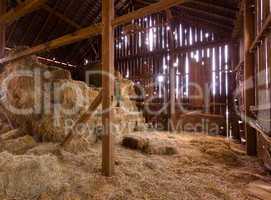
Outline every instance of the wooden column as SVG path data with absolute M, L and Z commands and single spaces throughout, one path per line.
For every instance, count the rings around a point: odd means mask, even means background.
M 240 133 L 238 121 L 240 117 L 238 116 L 236 111 L 235 108 L 236 104 L 235 106 L 234 92 L 237 88 L 237 83 L 235 79 L 235 73 L 229 73 L 229 75 L 228 76 L 230 85 L 229 86 L 229 100 L 228 104 L 229 108 L 229 119 L 231 124 L 232 134 L 232 138 L 235 140 L 239 140 L 240 142 Z M 236 43 L 231 43 L 229 50 L 230 51 L 231 63 L 231 68 L 234 72 L 235 67 L 239 64 L 238 61 L 239 49 L 239 45 Z
M 253 79 L 254 73 L 254 55 L 250 52 L 250 48 L 253 42 L 254 30 L 254 20 L 253 9 L 251 5 L 250 0 L 244 0 L 244 76 L 245 82 L 244 86 L 245 92 L 244 96 L 245 116 L 245 124 L 246 144 L 247 154 L 253 156 L 257 155 L 257 140 L 256 131 L 248 124 L 250 116 L 251 118 L 252 116 L 250 110 L 250 106 L 254 106 L 255 104 L 255 96 L 254 87 L 255 86 L 251 87 Z
M 4 53 L 6 45 L 6 26 L 0 24 L 0 58 L 3 58 L 4 57 Z M 6 13 L 7 1 L 5 0 L 1 0 L 0 3 L 0 16 L 1 16 Z
M 114 18 L 114 1 L 110 0 L 102 0 L 102 25 L 103 23 L 102 32 L 102 70 L 104 74 L 102 77 L 102 85 L 103 91 L 102 104 L 103 112 L 102 119 L 103 127 L 102 150 L 102 173 L 106 176 L 112 176 L 114 172 L 113 145 L 114 142 L 113 137 L 111 122 L 112 119 L 111 106 L 113 98 L 113 90 L 114 80 L 110 77 L 114 75 L 114 35 L 112 25 L 112 21 Z
M 169 117 L 168 115 L 169 119 L 168 127 L 169 131 L 174 131 L 174 129 L 176 121 L 175 117 L 176 113 L 175 106 L 176 102 L 175 98 L 176 90 L 176 69 L 174 66 L 175 59 L 175 55 L 173 51 L 172 50 L 170 54 L 169 69 Z M 168 23 L 170 28 L 168 35 L 169 47 L 169 49 L 173 50 L 174 48 L 174 35 L 173 37 L 174 26 L 172 21 L 173 17 L 171 12 L 169 8 L 166 12 L 167 18 Z
M 176 106 L 175 108 L 176 102 L 175 96 L 176 92 L 176 69 L 173 65 L 173 63 L 171 60 L 170 64 L 169 75 L 169 86 L 170 84 L 169 91 L 170 89 L 169 94 L 170 105 L 169 112 L 169 119 L 171 127 L 170 125 L 169 129 L 170 131 L 174 131 L 176 124 Z M 172 60 L 174 59 L 174 56 L 172 56 L 171 59 Z

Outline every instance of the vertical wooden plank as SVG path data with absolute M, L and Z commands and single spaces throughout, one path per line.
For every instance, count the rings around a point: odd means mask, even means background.
M 172 50 L 174 49 L 174 37 L 173 33 L 175 28 L 174 29 L 174 24 L 172 20 L 172 16 L 173 17 L 170 10 L 167 10 L 167 14 L 168 26 L 171 28 L 169 29 L 171 30 L 167 31 L 168 41 L 168 46 L 171 51 L 171 53 L 169 53 L 170 58 L 168 63 L 170 64 L 168 65 L 169 71 L 169 122 L 168 127 L 170 131 L 174 131 L 174 127 L 171 125 L 174 125 L 176 121 L 175 116 L 175 102 L 176 104 L 175 100 L 176 78 L 176 68 L 174 67 L 175 57 L 175 56 Z
M 103 72 L 107 74 L 102 76 L 102 84 L 103 92 L 102 105 L 103 111 L 102 119 L 103 127 L 102 150 L 102 173 L 106 176 L 112 176 L 114 172 L 113 146 L 114 141 L 113 136 L 111 122 L 111 105 L 113 98 L 113 88 L 114 82 L 109 75 L 114 75 L 114 37 L 112 25 L 111 23 L 114 18 L 114 1 L 110 0 L 102 0 L 102 21 L 103 25 L 102 32 L 102 68 Z
M 4 56 L 5 49 L 6 45 L 6 25 L 0 25 L 0 58 L 3 58 Z M 6 12 L 7 6 L 7 0 L 1 0 L 0 3 L 0 16 L 4 14 Z
M 250 2 L 250 0 L 244 0 L 244 54 L 244 73 L 245 81 L 244 85 L 245 93 L 244 99 L 245 113 L 245 122 L 246 146 L 247 154 L 253 156 L 257 155 L 257 142 L 256 131 L 248 124 L 249 120 L 249 118 L 253 116 L 252 115 L 250 111 L 250 106 L 254 106 L 255 105 L 255 101 L 254 97 L 255 95 L 254 88 L 250 86 L 253 84 L 251 82 L 254 75 L 254 58 L 253 54 L 249 51 L 250 46 L 252 45 L 254 33 L 254 29 L 253 20 L 254 20 L 253 11 Z
M 229 115 L 231 126 L 232 131 L 232 135 L 233 139 L 240 140 L 240 134 L 239 127 L 238 123 L 239 117 L 236 112 L 235 109 L 234 95 L 233 95 L 238 86 L 236 81 L 234 81 L 235 79 L 235 73 L 230 73 L 229 76 L 229 83 L 232 83 L 230 84 L 229 93 Z M 238 48 L 239 50 L 238 44 L 231 43 L 230 47 L 231 63 L 232 69 L 234 69 L 238 64 Z

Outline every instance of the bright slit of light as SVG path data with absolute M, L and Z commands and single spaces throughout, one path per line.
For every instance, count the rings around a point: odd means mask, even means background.
M 216 54 L 215 48 L 213 48 L 212 53 L 212 80 L 213 84 L 212 82 L 213 90 L 213 95 L 216 95 L 216 63 L 215 52 Z
M 178 67 L 179 61 L 179 59 L 177 58 L 173 65 L 174 67 Z
M 192 45 L 193 45 L 193 42 L 192 37 L 193 39 L 192 34 L 192 28 L 190 26 L 189 33 L 189 44 Z
M 229 56 L 228 45 L 225 45 L 225 51 L 224 49 L 225 57 L 225 63 L 226 61 L 225 65 L 226 77 L 225 83 L 226 81 L 225 85 L 226 89 L 226 95 L 228 95 L 228 67 L 229 69 L 228 62 Z
M 164 81 L 164 76 L 162 75 L 158 75 L 157 80 L 159 83 L 165 82 Z
M 142 36 L 140 31 L 139 33 L 139 37 L 138 42 L 140 44 L 138 44 L 140 48 L 142 45 Z
M 180 23 L 179 30 L 179 38 L 181 46 L 182 46 L 183 42 L 182 30 L 182 26 Z

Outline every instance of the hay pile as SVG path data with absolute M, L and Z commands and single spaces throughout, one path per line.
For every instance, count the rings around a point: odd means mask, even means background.
M 75 121 L 86 112 L 90 104 L 98 94 L 97 90 L 93 88 L 89 88 L 84 82 L 74 81 L 71 78 L 70 72 L 54 67 L 44 65 L 38 62 L 34 55 L 33 57 L 20 60 L 6 65 L 0 76 L 1 91 L 3 95 L 1 103 L 7 117 L 15 127 L 19 127 L 23 131 L 34 135 L 35 139 L 42 141 L 51 141 L 58 142 L 62 141 L 65 135 L 65 123 L 69 120 Z M 76 111 L 72 109 L 76 107 Z M 71 114 L 67 112 L 71 110 Z
M 64 186 L 63 175 L 62 169 L 59 164 L 56 158 L 50 155 L 36 156 L 29 155 L 15 156 L 6 152 L 0 153 L 0 199 L 12 199 L 23 200 L 38 199 L 40 195 L 44 192 L 59 193 Z
M 223 138 L 217 138 L 215 142 L 211 140 L 207 137 L 203 137 L 199 140 L 200 139 L 195 140 L 191 140 L 191 144 L 197 146 L 203 154 L 214 160 L 215 162 L 224 163 L 228 165 L 231 165 L 240 166 L 241 164 L 238 159 L 238 154 L 232 150 L 231 149 L 229 142 L 225 141 L 225 139 Z
M 192 136 L 186 135 L 174 135 L 166 133 L 147 133 L 146 137 L 151 140 L 155 140 L 169 144 L 173 144 L 178 150 L 178 154 L 168 155 L 149 154 L 136 150 L 126 148 L 119 144 L 115 144 L 115 174 L 112 178 L 107 178 L 101 175 L 101 143 L 94 144 L 89 146 L 86 151 L 76 154 L 66 149 L 58 149 L 54 143 L 40 143 L 33 147 L 29 147 L 23 155 L 16 155 L 5 152 L 0 153 L 0 199 L 13 200 L 13 199 L 22 200 L 100 200 L 109 199 L 114 200 L 125 199 L 165 199 L 174 200 L 178 199 L 185 200 L 254 200 L 246 191 L 248 183 L 268 176 L 258 162 L 256 158 L 252 158 L 232 152 L 226 145 L 221 148 L 222 140 L 221 138 L 203 136 L 199 135 Z M 203 146 L 202 141 L 216 152 L 226 152 L 224 155 L 234 154 L 238 165 L 229 164 L 227 159 L 220 159 L 217 163 L 217 158 L 203 150 Z M 144 133 L 136 134 L 144 139 Z
M 155 133 L 150 134 L 146 133 L 142 133 L 138 132 L 140 133 L 135 133 L 123 136 L 122 145 L 125 147 L 138 150 L 144 153 L 150 154 L 165 155 L 171 155 L 179 153 L 175 143 L 167 139 L 157 137 Z
M 36 56 L 31 57 L 16 61 L 6 65 L 0 75 L 1 109 L 10 123 L 0 121 L 0 133 L 4 133 L 12 128 L 19 128 L 23 133 L 32 135 L 36 141 L 51 142 L 62 142 L 69 131 L 73 127 L 75 123 L 87 110 L 99 92 L 99 88 L 88 87 L 86 83 L 72 80 L 70 72 L 59 68 L 42 64 L 38 62 Z M 129 99 L 129 95 L 135 93 L 132 82 L 121 78 L 121 88 L 123 96 L 121 103 L 121 107 L 116 107 L 116 101 L 113 102 L 113 114 L 114 118 L 113 122 L 117 133 L 123 133 L 135 130 L 140 126 L 144 128 L 145 122 L 143 115 L 138 110 L 134 102 Z M 82 130 L 78 130 L 77 133 L 86 134 L 90 141 L 96 141 L 96 136 L 101 134 L 101 105 L 97 111 L 95 117 L 86 124 Z

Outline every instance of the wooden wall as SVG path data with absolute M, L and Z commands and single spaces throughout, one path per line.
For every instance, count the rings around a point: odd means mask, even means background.
M 199 110 L 204 113 L 226 116 L 228 79 L 226 78 L 230 72 L 231 68 L 228 43 L 229 39 L 221 36 L 205 27 L 196 26 L 192 24 L 181 22 L 175 19 L 169 19 L 165 13 L 160 13 L 143 18 L 134 21 L 129 25 L 118 27 L 115 31 L 115 67 L 124 77 L 134 81 L 138 86 L 143 86 L 145 93 L 144 100 L 152 98 L 152 102 L 161 103 L 160 107 L 169 102 L 170 90 L 170 80 L 169 76 L 170 68 L 175 67 L 175 78 L 174 82 L 176 90 L 174 93 L 177 103 L 176 104 L 177 113 L 182 114 L 182 111 L 178 108 L 181 106 L 189 110 Z M 202 91 L 201 98 L 194 98 L 200 95 L 198 85 Z M 204 100 L 205 96 L 209 96 L 208 101 Z M 159 105 L 155 104 L 153 107 L 157 108 Z

